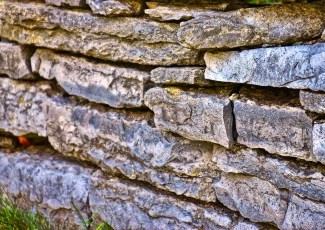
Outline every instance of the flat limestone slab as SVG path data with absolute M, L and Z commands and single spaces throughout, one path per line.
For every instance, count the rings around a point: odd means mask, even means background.
M 323 121 L 316 121 L 313 128 L 313 153 L 317 159 L 318 160 L 322 163 L 325 164 L 325 120 L 321 120 Z
M 247 46 L 254 46 L 266 44 L 288 44 L 320 37 L 325 27 L 325 8 L 323 2 L 306 4 L 274 5 L 264 7 L 250 8 L 229 12 L 221 12 L 210 17 L 200 17 L 181 23 L 181 27 L 178 32 L 179 41 L 185 46 L 197 49 L 210 49 L 231 48 Z
M 143 0 L 86 0 L 87 3 L 93 12 L 93 13 L 98 14 L 109 16 L 113 16 L 120 15 L 125 16 L 138 15 L 142 12 L 144 3 Z
M 86 4 L 85 0 L 45 0 L 46 3 L 51 5 L 60 6 L 65 6 L 67 5 L 73 7 L 85 7 L 86 5 Z
M 236 51 L 212 53 L 206 53 L 204 58 L 207 66 L 205 73 L 205 78 L 211 80 L 224 82 L 243 83 L 262 86 L 283 87 L 298 89 L 307 89 L 325 91 L 325 42 L 313 45 L 307 45 L 280 47 L 254 49 L 242 51 Z
M 320 92 L 316 92 L 300 90 L 300 101 L 304 108 L 305 109 L 313 112 L 325 114 L 325 93 Z
M 198 90 L 192 91 L 184 91 L 179 88 L 174 87 L 164 88 L 156 87 L 147 91 L 145 95 L 145 103 L 155 114 L 155 123 L 158 128 L 164 131 L 170 131 L 178 134 L 192 140 L 207 141 L 219 144 L 226 147 L 230 147 L 233 143 L 233 119 L 231 103 L 229 97 L 231 93 L 231 89 L 219 90 L 220 91 L 214 90 L 213 95 L 211 92 Z
M 110 64 L 98 63 L 82 58 L 59 54 L 49 50 L 44 50 L 38 49 L 31 59 L 33 72 L 37 73 L 41 76 L 47 79 L 56 79 L 59 84 L 65 91 L 71 95 L 76 95 L 98 103 L 103 103 L 113 107 L 122 108 L 140 107 L 144 105 L 143 100 L 146 83 L 149 79 L 150 76 L 148 72 L 135 69 L 115 66 Z

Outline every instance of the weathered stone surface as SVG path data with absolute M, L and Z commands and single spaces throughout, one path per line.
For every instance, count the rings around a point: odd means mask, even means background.
M 31 74 L 29 59 L 32 53 L 33 52 L 29 49 L 16 44 L 5 42 L 1 42 L 0 40 L 0 74 L 4 74 L 14 79 L 30 79 L 35 77 Z
M 306 91 L 301 90 L 300 93 L 300 101 L 301 103 L 304 107 L 304 109 L 318 113 L 325 113 L 325 93 L 320 93 L 316 92 Z
M 86 2 L 85 1 L 87 0 L 45 0 L 46 3 L 49 4 L 57 6 L 66 6 L 64 5 L 75 7 L 84 7 L 86 6 Z
M 204 15 L 210 15 L 217 11 L 222 11 L 226 9 L 229 3 L 223 2 L 225 3 L 210 4 L 206 4 L 202 3 L 197 5 L 185 4 L 165 4 L 157 2 L 146 2 L 148 9 L 145 10 L 145 13 L 151 18 L 161 21 L 189 20 L 193 18 Z
M 107 60 L 129 62 L 147 65 L 160 65 L 164 66 L 173 65 L 194 65 L 203 63 L 202 58 L 198 51 L 182 47 L 177 42 L 177 37 L 176 33 L 179 26 L 174 23 L 161 23 L 143 18 L 131 18 L 127 17 L 119 18 L 107 18 L 94 16 L 86 12 L 66 10 L 40 4 L 9 2 L 4 1 L 0 3 L 0 36 L 24 44 L 30 44 L 49 48 L 75 52 Z
M 10 149 L 14 148 L 17 144 L 17 140 L 16 139 L 12 137 L 0 136 L 0 148 L 6 148 Z
M 120 15 L 128 16 L 131 15 L 137 15 L 141 13 L 142 12 L 143 4 L 143 0 L 86 0 L 87 3 L 90 7 L 94 13 L 99 14 L 111 16 Z
M 324 3 L 320 1 L 319 3 L 301 4 L 279 5 L 273 5 L 265 7 L 242 9 L 230 12 L 221 12 L 210 17 L 202 17 L 181 23 L 181 27 L 178 33 L 179 40 L 184 46 L 199 49 L 232 48 L 236 47 L 262 45 L 265 44 L 286 44 L 314 38 L 320 37 L 325 27 L 325 12 Z
M 255 176 L 273 183 L 276 187 L 289 190 L 303 197 L 307 197 L 311 199 L 325 202 L 325 177 L 324 175 L 325 167 L 320 164 L 313 164 L 309 162 L 290 160 L 268 154 L 260 150 L 254 150 L 246 148 L 241 149 L 235 152 L 216 146 L 215 149 L 213 160 L 217 165 L 219 169 L 225 172 L 230 173 L 246 174 Z
M 88 207 L 88 198 L 90 177 L 91 169 L 83 165 L 81 166 L 58 157 L 52 150 L 40 149 L 29 149 L 22 152 L 16 152 L 12 154 L 5 154 L 0 151 L 0 184 L 2 189 L 11 197 L 17 199 L 16 202 L 20 205 L 31 210 L 37 210 L 48 216 L 49 221 L 55 226 L 55 229 L 81 229 L 82 225 L 81 221 L 77 215 L 71 204 L 71 198 L 85 218 L 90 215 L 90 211 Z
M 281 225 L 287 209 L 287 203 L 284 199 L 288 194 L 284 191 L 280 190 L 270 183 L 256 177 L 243 175 L 231 174 L 223 174 L 219 179 L 215 181 L 214 185 L 218 200 L 219 200 L 228 207 L 233 210 L 237 210 L 245 217 L 256 222 L 272 222 Z
M 196 198 L 202 200 L 212 202 L 216 200 L 212 185 L 212 177 L 218 176 L 219 172 L 212 161 L 213 144 L 191 141 L 163 133 L 157 129 L 150 126 L 151 120 L 151 114 L 145 113 L 126 113 L 122 111 L 107 110 L 99 107 L 81 106 L 61 101 L 49 101 L 45 109 L 47 113 L 47 131 L 50 142 L 54 148 L 68 156 L 73 156 L 79 159 L 90 161 L 98 165 L 106 172 L 125 175 L 130 178 L 148 182 L 155 186 L 178 194 Z
M 324 40 L 325 40 L 325 29 L 322 34 L 322 35 L 321 39 Z
M 42 111 L 42 102 L 50 95 L 54 96 L 56 95 L 49 83 L 45 82 L 21 82 L 5 78 L 0 78 L 0 128 L 15 135 L 24 135 L 30 133 L 34 133 L 40 136 L 46 136 L 45 121 L 44 113 Z
M 232 213 L 221 207 L 201 204 L 195 204 L 163 194 L 158 194 L 153 191 L 125 181 L 114 178 L 109 178 L 105 177 L 98 171 L 92 178 L 89 201 L 92 212 L 99 215 L 99 219 L 108 221 L 114 226 L 121 229 L 133 229 L 141 227 L 143 229 L 237 229 L 260 229 L 261 227 L 250 222 L 242 220 Z M 245 228 L 239 226 L 245 226 Z
M 61 87 L 69 94 L 80 96 L 94 102 L 107 104 L 113 107 L 121 108 L 126 107 L 140 107 L 144 105 L 143 100 L 145 87 L 145 83 L 148 81 L 150 76 L 148 72 L 143 71 L 132 68 L 118 67 L 113 65 L 93 62 L 84 58 L 80 58 L 59 54 L 49 50 L 37 50 L 31 59 L 33 72 L 39 73 L 43 77 L 47 79 L 51 79 L 55 78 Z
M 188 85 L 209 86 L 215 86 L 217 83 L 216 82 L 204 79 L 204 72 L 205 68 L 203 67 L 159 67 L 154 69 L 151 71 L 151 75 L 150 77 L 153 82 L 158 84 L 175 85 Z
M 321 121 L 318 121 L 315 125 L 314 123 L 313 132 L 313 153 L 318 161 L 319 161 L 324 164 L 325 164 L 325 120 Z
M 155 114 L 154 120 L 157 127 L 162 130 L 173 132 L 190 139 L 193 140 L 207 141 L 219 144 L 226 147 L 230 147 L 233 143 L 233 120 L 231 103 L 228 97 L 229 97 L 232 89 L 227 89 L 213 90 L 218 91 L 215 95 L 208 91 L 201 92 L 197 90 L 193 92 L 180 90 L 182 89 L 172 87 L 168 88 L 162 88 L 156 87 L 146 92 L 145 97 L 145 103 Z
M 324 228 L 325 224 L 325 204 L 303 199 L 300 196 L 292 195 L 289 203 L 288 208 L 285 219 L 282 226 L 278 226 L 282 229 L 294 230 L 297 229 L 307 229 L 320 230 Z
M 234 111 L 236 126 L 238 137 L 237 139 L 238 143 L 245 145 L 251 148 L 261 148 L 271 153 L 298 158 L 310 161 L 318 161 L 312 153 L 312 139 L 313 119 L 306 115 L 305 111 L 299 107 L 300 103 L 297 95 L 293 92 L 278 90 L 270 90 L 245 87 L 241 89 L 239 98 L 234 100 Z
M 244 83 L 263 86 L 284 87 L 298 89 L 308 89 L 325 91 L 325 42 L 313 45 L 308 45 L 281 47 L 253 49 L 250 50 L 213 53 L 205 53 L 205 60 L 207 67 L 205 74 L 206 79 L 218 81 L 240 83 Z

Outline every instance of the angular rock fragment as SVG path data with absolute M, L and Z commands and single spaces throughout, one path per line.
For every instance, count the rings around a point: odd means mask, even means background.
M 107 60 L 137 63 L 147 65 L 159 65 L 163 66 L 174 65 L 192 65 L 203 64 L 201 56 L 198 51 L 182 47 L 177 41 L 176 32 L 179 26 L 174 23 L 161 23 L 143 18 L 131 18 L 127 17 L 117 18 L 107 18 L 94 16 L 86 12 L 66 10 L 40 4 L 30 3 L 7 2 L 3 1 L 0 6 L 0 36 L 24 44 L 30 44 L 38 46 L 69 51 Z
M 29 59 L 32 54 L 32 50 L 13 43 L 3 42 L 0 41 L 0 74 L 4 74 L 14 79 L 31 79 L 35 77 L 31 74 Z
M 325 120 L 321 121 L 316 121 L 318 122 L 314 124 L 313 131 L 313 153 L 318 161 L 319 161 L 324 164 L 325 164 Z
M 225 82 L 244 83 L 262 86 L 283 87 L 298 89 L 308 89 L 325 91 L 325 42 L 313 45 L 290 46 L 284 47 L 264 48 L 241 51 L 236 51 L 213 53 L 205 53 L 205 60 L 207 67 L 205 74 L 206 79 Z
M 325 93 L 318 92 L 304 91 L 300 91 L 300 101 L 301 103 L 304 107 L 304 109 L 314 112 L 319 113 L 325 113 Z
M 6 154 L 0 151 L 0 170 L 1 174 L 0 181 L 1 188 L 20 206 L 29 210 L 36 210 L 44 214 L 48 219 L 50 223 L 58 229 L 80 229 L 82 225 L 81 221 L 71 204 L 71 199 L 78 208 L 85 219 L 90 216 L 90 211 L 87 203 L 88 199 L 90 176 L 92 170 L 84 165 L 81 166 L 58 157 L 58 154 L 52 150 L 42 149 L 29 149 L 22 152 L 16 152 L 12 154 Z
M 252 175 L 270 182 L 279 188 L 286 189 L 303 197 L 307 197 L 314 200 L 325 202 L 325 177 L 322 172 L 325 170 L 325 166 L 318 164 L 312 164 L 309 162 L 286 159 L 268 154 L 261 150 L 254 150 L 246 148 L 240 149 L 235 152 L 216 146 L 215 149 L 213 160 L 217 165 L 220 170 L 229 173 L 234 173 Z
M 95 106 L 80 106 L 60 100 L 46 102 L 47 130 L 49 141 L 53 147 L 65 155 L 92 162 L 108 173 L 122 174 L 130 178 L 148 182 L 155 186 L 178 194 L 196 198 L 205 201 L 214 202 L 216 198 L 212 186 L 212 177 L 218 176 L 219 172 L 212 162 L 212 158 L 213 145 L 208 143 L 190 141 L 185 139 L 162 133 L 157 129 L 150 126 L 151 120 L 151 114 L 109 110 Z
M 86 0 L 87 3 L 95 14 L 98 14 L 110 16 L 122 15 L 126 16 L 137 15 L 141 13 L 142 12 L 143 4 L 143 0 Z
M 85 1 L 87 0 L 45 0 L 46 3 L 51 5 L 60 6 L 65 6 L 65 5 L 73 7 L 84 7 L 86 6 L 86 2 Z
M 237 139 L 238 143 L 245 145 L 251 148 L 261 148 L 271 153 L 298 158 L 310 161 L 318 161 L 312 153 L 312 141 L 313 119 L 308 116 L 304 110 L 300 108 L 300 103 L 295 92 L 291 92 L 279 90 L 270 90 L 245 87 L 241 89 L 239 98 L 234 100 L 234 111 L 236 126 L 238 137 Z
M 264 7 L 241 9 L 236 11 L 228 12 L 221 12 L 210 17 L 202 17 L 190 20 L 191 21 L 182 22 L 178 34 L 179 41 L 185 46 L 197 49 L 205 49 L 232 48 L 246 46 L 254 46 L 266 44 L 287 44 L 310 39 L 320 37 L 325 27 L 325 9 L 323 1 L 308 4 L 273 5 Z
M 321 39 L 324 40 L 325 40 L 325 29 L 322 34 L 322 35 Z
M 12 137 L 2 136 L 0 136 L 0 148 L 12 149 L 17 145 L 17 141 L 16 138 Z
M 43 77 L 47 79 L 51 79 L 55 78 L 61 87 L 69 94 L 80 96 L 94 102 L 107 104 L 113 107 L 121 108 L 126 107 L 139 107 L 143 106 L 143 100 L 145 87 L 145 83 L 149 80 L 149 74 L 150 73 L 132 68 L 118 67 L 113 65 L 93 62 L 84 58 L 80 58 L 59 54 L 49 50 L 42 50 L 38 49 L 32 58 L 32 66 L 33 72 L 39 73 Z
M 287 203 L 284 198 L 288 195 L 286 192 L 280 190 L 270 183 L 256 177 L 243 175 L 231 174 L 222 174 L 220 178 L 215 181 L 214 185 L 218 200 L 219 200 L 230 209 L 237 210 L 245 217 L 255 222 L 272 222 L 281 225 L 287 209 Z
M 194 92 L 188 91 L 184 91 L 178 88 L 163 88 L 155 87 L 146 92 L 145 97 L 145 103 L 155 114 L 155 123 L 158 128 L 165 131 L 170 131 L 190 139 L 193 140 L 207 141 L 219 144 L 226 147 L 230 147 L 233 143 L 233 124 L 232 107 L 229 98 L 232 89 L 225 89 L 213 90 L 213 92 L 203 91 L 202 92 L 197 90 Z
M 32 133 L 38 134 L 40 136 L 46 136 L 46 127 L 44 114 L 42 108 L 44 100 L 50 96 L 55 96 L 57 95 L 51 86 L 48 82 L 21 82 L 5 78 L 0 78 L 0 128 L 17 136 Z

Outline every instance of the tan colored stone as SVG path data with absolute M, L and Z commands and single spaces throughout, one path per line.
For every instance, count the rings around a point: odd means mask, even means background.
M 304 108 L 305 109 L 313 112 L 320 113 L 325 113 L 325 93 L 319 92 L 305 91 L 301 90 L 299 95 L 300 97 L 300 101 Z
M 86 0 L 87 3 L 95 14 L 98 14 L 110 16 L 123 15 L 125 16 L 138 15 L 142 12 L 143 6 L 144 5 L 143 0 Z

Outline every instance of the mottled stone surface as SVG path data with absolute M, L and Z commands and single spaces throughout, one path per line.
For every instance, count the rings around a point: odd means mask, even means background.
M 86 6 L 86 2 L 85 1 L 87 0 L 45 0 L 46 3 L 52 5 L 59 6 L 63 6 L 80 7 L 84 7 Z
M 188 20 L 198 16 L 207 15 L 212 15 L 216 11 L 222 11 L 226 9 L 229 3 L 223 2 L 225 3 L 207 4 L 202 3 L 197 5 L 189 4 L 167 4 L 156 2 L 147 2 L 148 9 L 145 10 L 145 13 L 151 18 L 161 21 L 171 21 Z
M 317 92 L 305 91 L 301 90 L 303 91 L 300 91 L 300 101 L 304 108 L 305 109 L 313 112 L 320 113 L 325 113 L 325 93 Z
M 0 136 L 0 148 L 5 148 L 10 149 L 14 148 L 17 144 L 17 142 L 16 138 L 12 137 Z
M 46 215 L 51 223 L 55 226 L 55 229 L 82 229 L 82 224 L 71 204 L 71 198 L 84 217 L 90 216 L 90 211 L 88 207 L 88 199 L 90 175 L 92 170 L 83 165 L 83 166 L 70 162 L 58 157 L 52 150 L 40 149 L 29 149 L 21 152 L 17 152 L 10 154 L 6 154 L 0 151 L 0 185 L 10 197 L 17 199 L 16 202 L 22 207 L 39 211 Z
M 215 14 L 211 17 L 202 17 L 181 23 L 181 27 L 178 33 L 179 40 L 184 46 L 199 49 L 232 48 L 236 47 L 262 45 L 263 44 L 286 44 L 309 39 L 320 37 L 325 27 L 325 10 L 323 1 L 318 3 L 283 5 L 275 5 L 259 8 L 255 8 L 241 9 L 237 11 L 227 12 L 221 12 L 217 15 Z
M 99 218 L 110 222 L 114 228 L 114 226 L 121 229 L 133 229 L 141 227 L 143 229 L 236 229 L 261 229 L 258 225 L 252 223 L 238 218 L 235 214 L 228 211 L 224 208 L 214 205 L 195 204 L 181 199 L 176 199 L 170 196 L 162 194 L 158 194 L 153 191 L 138 185 L 114 178 L 103 177 L 99 172 L 92 179 L 89 202 L 93 213 L 99 214 Z
M 40 136 L 46 136 L 44 113 L 42 111 L 42 102 L 50 95 L 55 96 L 53 89 L 49 83 L 45 82 L 21 82 L 5 78 L 0 78 L 0 128 L 4 130 L 12 133 L 15 135 L 22 135 L 30 133 L 34 133 Z
M 141 13 L 142 12 L 143 4 L 143 0 L 86 0 L 87 3 L 95 14 L 107 15 L 108 16 L 122 15 L 126 16 L 133 15 L 137 15 Z
M 90 161 L 99 166 L 106 172 L 125 175 L 130 178 L 148 182 L 156 187 L 173 192 L 177 194 L 212 202 L 216 200 L 212 185 L 212 177 L 218 176 L 219 172 L 212 161 L 213 145 L 208 143 L 194 142 L 164 133 L 151 126 L 151 113 L 137 113 L 109 110 L 99 107 L 84 106 L 58 101 L 49 101 L 45 109 L 47 113 L 47 131 L 51 145 L 60 152 L 68 156 L 73 156 L 79 159 Z
M 98 17 L 82 11 L 77 11 L 65 10 L 41 4 L 29 3 L 7 2 L 0 2 L 0 36 L 24 44 L 28 44 L 78 53 L 106 60 L 128 62 L 149 65 L 159 65 L 163 66 L 174 65 L 194 65 L 203 63 L 202 58 L 198 51 L 186 48 L 178 44 L 176 32 L 180 25 L 173 23 L 161 23 L 143 18 L 132 18 L 128 17 L 112 18 Z
M 325 177 L 323 173 L 325 169 L 325 166 L 318 164 L 313 164 L 309 162 L 293 160 L 268 154 L 261 150 L 254 150 L 246 148 L 240 149 L 235 152 L 216 146 L 215 149 L 213 160 L 217 165 L 220 170 L 229 173 L 234 173 L 252 175 L 270 182 L 279 188 L 286 189 L 304 197 L 307 197 L 314 200 L 325 202 Z
M 323 121 L 318 121 L 316 122 L 318 123 L 314 124 L 313 131 L 313 153 L 318 161 L 319 161 L 324 164 L 325 164 L 325 120 L 321 120 Z
M 211 80 L 227 82 L 242 83 L 264 86 L 283 87 L 298 89 L 308 89 L 325 91 L 325 42 L 313 45 L 290 46 L 284 47 L 266 48 L 254 49 L 242 51 L 237 51 L 213 53 L 205 53 L 205 60 L 207 67 L 205 74 L 205 78 Z
M 312 153 L 312 139 L 313 119 L 308 116 L 304 110 L 299 107 L 300 103 L 295 92 L 290 92 L 283 90 L 270 90 L 245 87 L 241 89 L 239 98 L 234 100 L 234 111 L 236 126 L 236 130 L 238 134 L 237 142 L 252 148 L 261 148 L 271 153 L 298 158 L 310 161 L 318 161 Z
M 237 210 L 245 217 L 256 222 L 272 222 L 281 225 L 287 209 L 287 202 L 283 199 L 287 196 L 287 192 L 281 191 L 269 182 L 262 180 L 256 177 L 243 175 L 231 174 L 223 174 L 219 179 L 215 181 L 214 185 L 217 197 L 221 202 L 231 209 Z
M 233 120 L 231 103 L 228 97 L 231 93 L 231 89 L 213 90 L 214 94 L 208 91 L 201 92 L 200 90 L 190 91 L 184 91 L 179 88 L 172 87 L 166 88 L 155 87 L 146 92 L 145 97 L 145 103 L 155 114 L 154 120 L 157 127 L 162 130 L 173 132 L 190 139 L 193 140 L 207 141 L 219 144 L 226 147 L 230 147 L 233 143 Z
M 321 37 L 322 40 L 325 40 L 325 30 L 324 30 Z
M 129 107 L 139 107 L 143 106 L 143 100 L 145 87 L 145 83 L 149 80 L 149 73 L 144 71 L 138 70 L 134 68 L 130 68 L 120 67 L 108 64 L 98 63 L 82 58 L 80 58 L 59 54 L 49 50 L 37 50 L 32 59 L 32 71 L 47 79 L 56 79 L 60 86 L 69 94 L 80 96 L 94 102 L 103 103 L 118 108 Z
M 29 59 L 33 51 L 29 49 L 16 44 L 5 42 L 1 42 L 0 40 L 0 74 L 4 74 L 14 79 L 31 79 L 35 77 L 31 74 Z
M 159 67 L 154 69 L 153 69 L 150 74 L 151 74 L 150 78 L 153 82 L 158 84 L 175 85 L 189 85 L 208 86 L 212 86 L 218 84 L 216 82 L 204 79 L 204 72 L 205 68 L 203 67 Z

